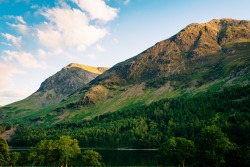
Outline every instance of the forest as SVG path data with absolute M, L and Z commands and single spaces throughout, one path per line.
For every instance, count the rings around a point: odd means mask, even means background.
M 159 162 L 164 164 L 168 162 L 170 157 L 176 157 L 171 159 L 171 163 L 184 165 L 187 164 L 195 166 L 249 166 L 250 152 L 250 126 L 249 122 L 250 118 L 250 85 L 243 87 L 235 87 L 227 88 L 216 93 L 208 91 L 194 95 L 187 94 L 177 98 L 170 99 L 166 99 L 146 105 L 122 110 L 115 112 L 101 115 L 91 120 L 85 120 L 73 123 L 68 122 L 57 124 L 52 127 L 36 127 L 25 125 L 18 125 L 15 134 L 8 144 L 13 147 L 31 147 L 44 140 L 58 140 L 62 135 L 66 135 L 78 141 L 80 147 L 99 148 L 156 148 L 161 150 L 160 154 Z M 186 149 L 188 154 L 184 155 L 180 154 Z M 8 127 L 3 124 L 2 127 Z
M 4 138 L 0 138 L 0 166 L 59 166 L 63 167 L 72 166 L 103 166 L 102 157 L 98 152 L 91 150 L 87 150 L 81 151 L 81 150 L 76 139 L 72 139 L 68 136 L 62 136 L 57 140 L 43 140 L 36 144 L 36 145 L 25 151 L 10 151 L 8 144 Z

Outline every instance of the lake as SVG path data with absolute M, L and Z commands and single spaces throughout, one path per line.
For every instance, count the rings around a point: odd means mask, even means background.
M 158 161 L 157 154 L 158 156 L 158 151 L 153 149 L 152 150 L 148 149 L 144 150 L 134 149 L 92 149 L 94 150 L 98 152 L 99 152 L 102 157 L 105 166 L 158 166 Z M 27 148 L 12 148 L 11 151 L 16 151 L 26 153 L 31 149 Z M 86 149 L 81 149 L 84 150 Z
M 103 160 L 106 166 L 158 166 L 158 161 L 157 157 L 158 151 L 156 150 L 94 150 L 99 152 L 103 158 Z

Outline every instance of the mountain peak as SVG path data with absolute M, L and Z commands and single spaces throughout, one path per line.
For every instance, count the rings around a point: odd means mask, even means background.
M 106 70 L 108 69 L 104 68 L 100 70 L 98 68 L 80 64 L 74 63 L 72 63 L 67 66 L 63 68 L 55 74 L 46 79 L 45 81 L 41 83 L 40 88 L 33 94 L 29 97 L 24 100 L 24 101 L 28 103 L 26 106 L 27 108 L 37 110 L 50 105 L 52 104 L 56 104 L 60 102 L 64 99 L 70 94 L 77 90 L 79 88 L 87 85 L 88 83 Z
M 102 78 L 102 83 L 107 85 L 114 84 L 132 83 L 136 82 L 140 83 L 155 78 L 167 77 L 181 71 L 185 71 L 188 62 L 198 59 L 205 56 L 227 53 L 228 51 L 227 46 L 233 43 L 250 42 L 250 22 L 245 20 L 237 20 L 225 18 L 226 19 L 214 19 L 209 22 L 200 24 L 196 23 L 190 24 L 175 35 L 168 39 L 159 42 L 150 48 L 144 51 L 138 55 L 116 65 L 109 70 L 109 75 L 101 75 L 98 79 Z M 228 52 L 235 52 L 233 50 Z
M 165 43 L 172 46 L 175 45 L 177 50 L 179 50 L 183 53 L 191 56 L 192 57 L 197 56 L 201 56 L 213 54 L 217 52 L 220 52 L 225 45 L 232 42 L 246 41 L 250 41 L 250 22 L 245 20 L 237 20 L 226 18 L 221 19 L 215 19 L 210 21 L 210 22 L 198 24 L 199 23 L 193 23 L 189 25 L 183 29 L 178 33 L 169 39 L 165 40 Z
M 222 19 L 214 19 L 209 22 L 200 24 L 196 23 L 190 24 L 175 35 L 170 38 L 159 42 L 136 56 L 117 64 L 101 75 L 97 75 L 108 69 L 106 68 L 94 67 L 73 63 L 69 64 L 60 71 L 43 82 L 39 90 L 29 98 L 20 102 L 7 106 L 6 112 L 11 107 L 19 113 L 23 113 L 23 118 L 28 118 L 27 115 L 38 116 L 37 112 L 33 113 L 28 111 L 41 111 L 41 115 L 48 120 L 62 120 L 60 115 L 68 114 L 67 120 L 72 120 L 89 119 L 98 115 L 122 109 L 130 105 L 136 105 L 147 104 L 165 98 L 170 98 L 189 93 L 198 93 L 202 91 L 215 89 L 219 91 L 226 87 L 234 85 L 245 85 L 249 84 L 249 74 L 250 64 L 249 60 L 250 44 L 250 22 L 244 20 Z M 9 114 L 7 119 L 11 118 L 11 114 Z M 22 110 L 24 105 L 26 110 Z M 52 115 L 45 115 L 48 113 Z
M 71 68 L 80 68 L 86 71 L 97 74 L 102 74 L 103 72 L 98 69 L 99 68 L 94 67 L 81 64 L 76 63 L 72 63 L 70 64 L 65 67 L 64 68 L 64 69 Z

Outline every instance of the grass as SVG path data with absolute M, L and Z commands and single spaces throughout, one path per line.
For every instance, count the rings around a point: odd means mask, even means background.
M 71 64 L 64 68 L 71 68 L 75 67 L 80 68 L 87 71 L 98 74 L 102 74 L 102 72 L 100 71 L 95 67 L 84 65 L 75 63 L 71 63 Z
M 75 122 L 85 119 L 91 119 L 98 115 L 123 109 L 127 109 L 145 104 L 149 104 L 155 101 L 167 98 L 173 98 L 184 95 L 191 96 L 199 95 L 202 92 L 210 91 L 215 92 L 219 91 L 225 87 L 245 84 L 249 84 L 250 80 L 250 42 L 245 42 L 241 43 L 231 43 L 224 46 L 226 47 L 235 51 L 235 52 L 229 54 L 221 53 L 202 57 L 181 64 L 186 68 L 181 67 L 179 72 L 172 75 L 168 79 L 172 80 L 164 80 L 165 85 L 161 83 L 159 87 L 152 87 L 145 85 L 142 83 L 131 85 L 122 86 L 112 89 L 100 85 L 90 88 L 86 94 L 93 98 L 95 105 L 91 106 L 81 106 L 78 108 L 66 108 L 68 104 L 77 102 L 81 99 L 83 94 L 75 94 L 62 102 L 38 109 L 36 99 L 28 98 L 24 100 L 2 108 L 2 113 L 5 113 L 9 116 L 2 121 L 6 122 L 17 123 L 16 121 L 23 123 L 32 123 L 36 126 L 51 126 L 56 122 L 71 121 Z M 39 124 L 36 122 L 29 121 L 42 116 L 45 119 Z M 58 108 L 62 108 L 63 112 L 54 112 Z

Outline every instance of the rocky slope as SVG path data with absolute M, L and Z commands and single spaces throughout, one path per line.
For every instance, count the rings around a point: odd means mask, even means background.
M 213 20 L 207 23 L 199 24 L 191 24 L 182 30 L 177 34 L 166 40 L 160 42 L 143 52 L 137 56 L 116 65 L 105 75 L 98 77 L 102 84 L 109 84 L 110 79 L 117 82 L 114 84 L 128 83 L 139 83 L 159 77 L 165 77 L 178 72 L 184 71 L 186 66 L 188 66 L 188 61 L 192 61 L 201 57 L 219 53 L 233 53 L 233 50 L 228 49 L 227 44 L 235 42 L 240 42 L 249 41 L 250 37 L 250 21 L 242 21 L 230 19 L 222 19 L 220 20 Z
M 99 88 L 104 92 L 108 90 L 105 97 L 101 98 L 109 100 L 109 96 L 116 96 L 117 93 L 113 90 L 119 90 L 122 86 L 126 87 L 122 93 L 131 91 L 131 93 L 142 97 L 150 88 L 163 88 L 157 92 L 162 94 L 165 90 L 169 91 L 182 88 L 191 87 L 197 87 L 209 82 L 213 82 L 217 79 L 226 77 L 228 75 L 234 70 L 236 66 L 239 66 L 239 71 L 244 69 L 247 71 L 249 61 L 242 61 L 243 64 L 235 64 L 235 67 L 229 66 L 226 72 L 226 66 L 231 60 L 225 55 L 230 55 L 232 59 L 240 58 L 241 50 L 247 50 L 247 44 L 237 47 L 232 45 L 250 41 L 250 22 L 230 19 L 222 19 L 220 20 L 213 20 L 207 23 L 199 24 L 191 24 L 169 39 L 162 41 L 138 55 L 126 61 L 117 64 L 104 74 L 98 77 L 90 83 L 91 88 L 82 90 L 83 95 L 81 103 L 84 105 L 93 97 L 93 103 L 99 104 L 99 100 L 95 96 L 95 89 Z M 130 84 L 133 88 L 127 88 Z
M 243 74 L 249 74 L 249 57 L 248 53 L 250 37 L 250 22 L 230 19 L 222 19 L 220 20 L 213 20 L 207 23 L 199 24 L 191 24 L 182 30 L 177 34 L 166 40 L 160 42 L 136 56 L 118 64 L 113 67 L 104 74 L 99 76 L 89 84 L 89 88 L 83 88 L 79 93 L 83 95 L 78 104 L 83 106 L 94 105 L 103 107 L 102 111 L 114 110 L 124 107 L 128 104 L 119 105 L 130 98 L 132 103 L 136 102 L 139 104 L 141 99 L 147 96 L 142 103 L 160 99 L 164 93 L 169 92 L 180 89 L 184 91 L 196 88 L 208 83 L 227 77 L 230 75 L 235 75 L 236 71 Z M 105 105 L 110 101 L 114 102 L 113 98 L 118 99 L 122 98 L 116 106 L 108 107 L 106 110 Z M 145 95 L 156 87 L 158 89 L 149 95 Z M 124 95 L 121 98 L 120 94 Z M 106 101 L 104 106 L 102 104 Z M 137 100 L 132 100 L 134 98 Z
M 78 121 L 82 119 L 89 119 L 105 113 L 143 104 L 147 104 L 165 98 L 171 98 L 185 94 L 189 95 L 196 94 L 202 91 L 219 91 L 225 87 L 234 86 L 240 86 L 249 84 L 250 76 L 250 21 L 227 19 L 213 20 L 207 23 L 199 24 L 191 24 L 172 37 L 156 44 L 138 55 L 116 65 L 84 86 L 83 85 L 59 104 L 42 111 L 35 115 L 28 115 L 33 118 L 40 116 L 44 118 L 42 123 L 56 123 L 64 120 L 71 121 Z M 23 117 L 24 122 L 28 119 Z
M 93 67 L 75 63 L 72 63 L 67 66 L 63 68 L 58 72 L 52 76 L 48 78 L 43 82 L 38 90 L 26 99 L 20 101 L 7 106 L 11 106 L 12 109 L 20 108 L 33 111 L 39 110 L 48 106 L 57 104 L 58 103 L 67 98 L 67 96 L 71 94 L 76 91 L 79 87 L 83 87 L 92 80 L 109 68 L 104 67 Z M 99 68 L 103 69 L 99 71 Z
M 72 93 L 75 91 L 80 87 L 85 85 L 92 80 L 98 76 L 98 75 L 103 73 L 103 71 L 99 71 L 98 68 L 93 67 L 89 66 L 73 63 L 63 68 L 63 69 L 47 79 L 43 82 L 37 92 L 40 92 L 53 91 L 57 94 L 67 95 Z

